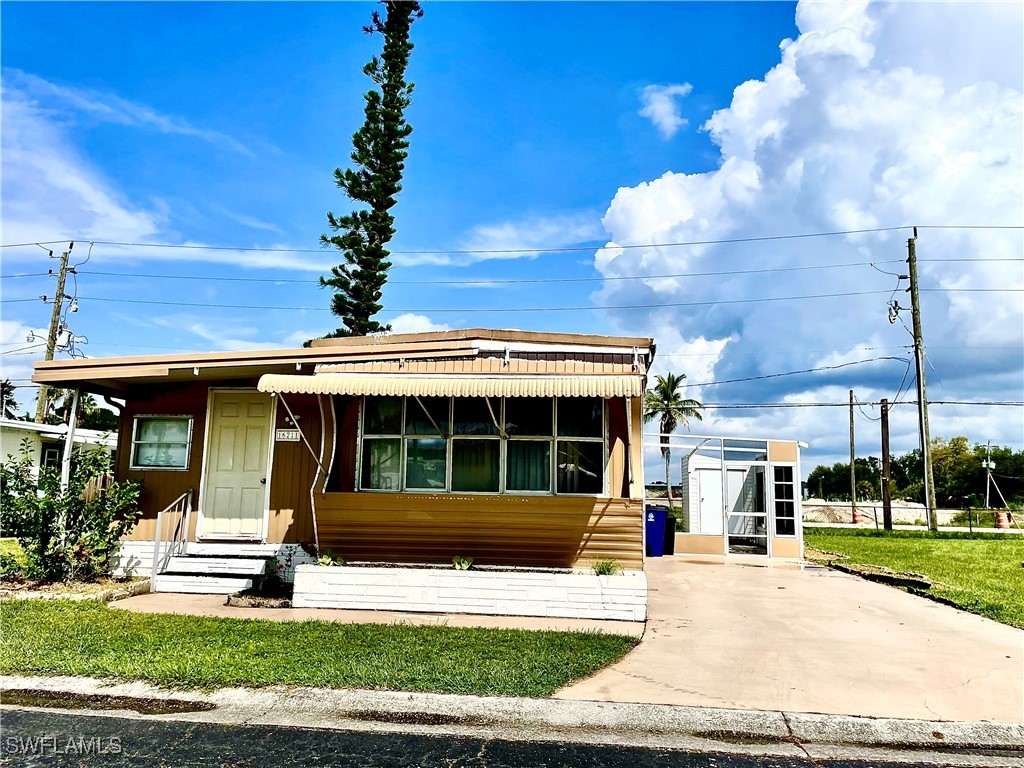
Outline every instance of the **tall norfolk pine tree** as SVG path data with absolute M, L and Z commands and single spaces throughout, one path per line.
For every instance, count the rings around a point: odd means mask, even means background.
M 331 309 L 345 324 L 326 337 L 360 336 L 391 329 L 371 318 L 383 308 L 379 302 L 391 263 L 386 246 L 395 234 L 394 219 L 389 210 L 397 203 L 412 128 L 404 119 L 404 110 L 409 106 L 414 84 L 405 82 L 405 74 L 412 45 L 409 41 L 409 31 L 413 21 L 423 17 L 419 2 L 384 1 L 385 13 L 373 12 L 371 22 L 364 30 L 367 34 L 381 33 L 384 41 L 381 57 L 374 56 L 362 70 L 376 86 L 365 94 L 364 125 L 353 135 L 352 168 L 334 170 L 336 184 L 354 202 L 362 205 L 348 215 L 338 216 L 328 211 L 327 219 L 334 236 L 320 235 L 323 246 L 333 245 L 343 253 L 344 263 L 332 268 L 330 277 L 320 277 L 320 286 L 334 288 Z

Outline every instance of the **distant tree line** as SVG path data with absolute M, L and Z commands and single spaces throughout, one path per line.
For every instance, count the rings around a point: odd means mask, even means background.
M 986 447 L 983 443 L 970 446 L 966 437 L 958 436 L 948 440 L 939 438 L 932 441 L 932 460 L 937 504 L 941 507 L 956 508 L 983 507 L 985 499 L 986 471 L 982 463 L 986 457 Z M 1014 507 L 1024 507 L 1024 450 L 1017 451 L 1005 446 L 992 446 L 991 458 L 995 465 L 993 475 L 1007 502 Z M 923 473 L 921 451 L 915 449 L 906 453 L 890 456 L 891 488 L 892 498 L 924 503 Z M 850 466 L 848 462 L 838 462 L 830 466 L 820 464 L 808 476 L 807 491 L 812 496 L 829 500 L 850 501 Z M 880 498 L 881 461 L 878 456 L 855 459 L 858 500 L 876 500 Z M 995 488 L 990 488 L 990 507 L 1003 507 Z

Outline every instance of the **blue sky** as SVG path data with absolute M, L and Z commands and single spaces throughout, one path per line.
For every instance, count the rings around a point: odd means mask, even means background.
M 907 333 L 884 318 L 894 278 L 868 266 L 899 272 L 909 230 L 823 239 L 677 248 L 613 249 L 600 246 L 724 239 L 919 224 L 1021 224 L 1021 23 L 1013 5 L 904 4 L 674 3 L 427 3 L 425 18 L 414 25 L 412 147 L 397 213 L 396 251 L 580 247 L 584 250 L 523 255 L 396 254 L 383 317 L 402 329 L 483 326 L 655 335 L 662 368 L 687 372 L 697 384 L 885 357 L 906 357 Z M 347 209 L 330 173 L 347 162 L 350 136 L 362 120 L 363 65 L 380 41 L 361 34 L 371 3 L 5 3 L 2 8 L 4 244 L 74 238 L 76 261 L 84 258 L 90 240 L 316 249 L 327 209 Z M 337 326 L 325 308 L 329 296 L 311 284 L 152 279 L 125 273 L 312 280 L 337 259 L 331 254 L 95 246 L 79 277 L 80 311 L 71 319 L 90 356 L 287 345 Z M 1022 400 L 1021 236 L 1018 230 L 922 230 L 921 258 L 999 258 L 1017 261 L 923 263 L 924 302 L 936 398 Z M 696 388 L 690 393 L 712 403 L 844 400 L 850 387 L 865 401 L 895 394 L 907 365 L 901 360 L 883 360 L 815 374 Z M 703 430 L 808 439 L 813 458 L 841 457 L 846 416 L 837 409 L 712 411 Z M 937 408 L 937 433 L 1021 445 L 1022 409 Z M 49 310 L 41 301 L 3 305 L 4 375 L 23 380 L 38 349 L 22 349 L 27 330 L 45 328 Z M 32 247 L 4 249 L 3 274 L 46 271 L 46 253 Z M 424 280 L 603 278 L 592 282 L 446 287 Z M 3 280 L 4 302 L 53 291 L 50 277 Z M 912 407 L 893 418 L 896 450 L 914 446 Z M 671 279 L 603 280 L 626 276 L 757 270 L 781 271 Z M 274 311 L 139 303 L 127 300 L 293 307 Z M 867 295 L 747 304 L 753 298 L 878 291 Z M 464 311 L 567 306 L 594 310 L 529 312 Z M 602 309 L 634 304 L 694 304 L 702 306 Z M 863 419 L 866 452 L 878 426 Z M 910 29 L 919 30 L 915 47 L 900 43 Z

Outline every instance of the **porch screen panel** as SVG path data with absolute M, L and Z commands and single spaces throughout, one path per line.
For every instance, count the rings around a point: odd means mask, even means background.
M 452 490 L 467 492 L 498 492 L 500 473 L 500 441 L 495 439 L 478 440 L 456 439 L 452 443 Z
M 557 492 L 576 494 L 600 494 L 603 489 L 603 444 L 599 442 L 588 442 L 559 440 L 557 458 Z
M 529 440 L 508 440 L 507 447 L 506 490 L 514 491 L 551 492 L 551 441 Z
M 364 442 L 362 461 L 362 487 L 367 489 L 380 490 L 399 490 L 401 473 L 401 441 L 397 438 L 366 438 Z
M 599 495 L 605 493 L 606 449 L 605 401 L 599 397 L 514 397 L 366 396 L 363 401 L 359 486 L 363 490 L 481 493 L 549 493 Z
M 446 490 L 446 461 L 447 457 L 446 442 L 443 438 L 417 438 L 406 440 L 406 488 L 420 490 Z
M 545 437 L 550 438 L 553 434 L 553 399 L 548 397 L 518 397 L 505 399 L 505 411 L 504 428 L 509 437 Z
M 363 432 L 360 485 L 363 489 L 401 491 L 403 399 L 399 397 L 365 397 L 363 405 Z

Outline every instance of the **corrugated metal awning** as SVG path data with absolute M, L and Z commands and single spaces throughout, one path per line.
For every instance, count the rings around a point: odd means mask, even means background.
M 641 397 L 644 391 L 644 381 L 642 375 L 620 376 L 502 376 L 484 377 L 427 375 L 333 374 L 325 373 L 310 375 L 266 374 L 260 378 L 258 385 L 260 391 L 270 393 L 305 394 L 381 395 L 524 397 L 550 396 L 567 397 Z

